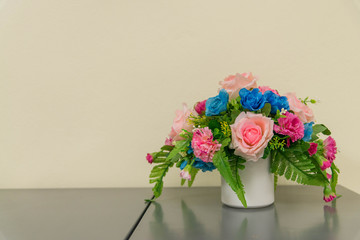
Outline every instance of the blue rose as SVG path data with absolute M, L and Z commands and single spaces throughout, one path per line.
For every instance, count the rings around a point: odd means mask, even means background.
M 310 123 L 305 123 L 304 126 L 304 137 L 301 139 L 307 142 L 309 142 L 311 140 L 311 136 L 313 132 L 313 127 L 312 127 L 314 123 L 315 122 L 308 122 Z
M 211 171 L 215 169 L 216 169 L 216 168 L 212 162 L 205 162 L 200 159 L 196 158 L 194 163 L 193 166 L 194 167 L 199 169 L 203 171 L 201 172 Z
M 244 108 L 249 110 L 252 111 L 256 111 L 263 108 L 266 102 L 266 101 L 263 95 L 259 90 L 260 89 L 256 88 L 251 91 L 247 90 L 246 88 L 242 88 L 239 92 L 239 94 L 241 98 L 241 104 Z
M 282 109 L 289 110 L 289 104 L 286 96 L 279 96 L 273 92 L 271 91 L 266 91 L 264 94 L 264 96 L 266 100 L 266 102 L 271 104 L 271 114 L 276 114 L 277 110 L 279 110 L 281 111 Z
M 206 102 L 206 108 L 205 115 L 208 116 L 213 116 L 218 115 L 222 112 L 226 111 L 227 109 L 227 104 L 229 99 L 229 95 L 226 91 L 225 89 L 221 89 L 218 95 L 214 97 L 209 98 Z

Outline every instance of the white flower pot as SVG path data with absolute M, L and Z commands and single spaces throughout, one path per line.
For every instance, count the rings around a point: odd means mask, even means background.
M 247 208 L 257 208 L 264 207 L 270 205 L 274 203 L 274 179 L 273 174 L 270 173 L 270 157 L 264 159 L 260 158 L 257 162 L 248 161 L 244 164 L 246 169 L 242 170 L 239 170 L 240 177 L 245 189 L 245 197 L 247 204 Z M 236 194 L 221 176 L 221 199 L 222 203 L 228 206 L 232 207 L 241 208 L 245 208 L 241 202 L 238 198 Z

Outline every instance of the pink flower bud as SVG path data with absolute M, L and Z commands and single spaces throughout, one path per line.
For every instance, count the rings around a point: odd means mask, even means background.
M 208 100 L 204 100 L 200 102 L 197 102 L 194 108 L 196 112 L 200 115 L 204 114 L 206 109 L 206 101 Z
M 150 163 L 153 163 L 153 156 L 152 155 L 148 153 L 146 157 L 146 161 L 147 159 L 148 163 L 152 164 Z
M 182 178 L 190 181 L 191 180 L 191 176 L 189 172 L 184 169 L 182 171 L 181 169 L 180 176 Z
M 310 146 L 308 150 L 309 155 L 312 156 L 315 154 L 316 154 L 318 145 L 317 143 L 310 143 Z

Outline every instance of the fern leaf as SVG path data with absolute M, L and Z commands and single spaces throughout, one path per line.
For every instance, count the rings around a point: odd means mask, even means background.
M 274 174 L 274 191 L 276 191 L 278 180 L 278 175 L 276 174 Z
M 199 170 L 200 169 L 198 169 L 194 167 L 192 167 L 189 173 L 190 173 L 191 177 L 191 179 L 192 180 L 188 181 L 188 187 L 191 187 Z
M 167 162 L 158 165 L 153 168 L 150 174 L 150 178 L 149 182 L 151 183 L 155 183 L 155 185 L 152 190 L 154 194 L 155 198 L 157 198 L 161 195 L 163 187 L 163 179 L 168 171 L 168 169 L 174 165 L 174 162 Z
M 245 193 L 243 185 L 241 183 L 240 176 L 238 180 L 234 178 L 232 170 L 231 170 L 229 162 L 226 155 L 222 149 L 215 154 L 213 158 L 213 162 L 216 167 L 222 176 L 229 185 L 237 195 L 239 199 L 242 203 L 244 207 L 248 207 L 245 199 Z
M 298 182 L 299 184 L 320 186 L 324 186 L 327 182 L 323 177 L 323 173 L 318 171 L 317 167 L 313 163 L 311 159 L 306 157 L 302 157 L 301 155 L 295 154 L 293 150 L 287 149 L 287 151 L 279 151 L 273 152 L 272 157 L 271 172 L 277 175 L 281 176 L 285 176 L 286 179 Z

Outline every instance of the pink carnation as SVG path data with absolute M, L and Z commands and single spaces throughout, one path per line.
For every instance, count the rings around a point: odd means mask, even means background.
M 197 103 L 194 108 L 196 112 L 200 115 L 204 114 L 206 109 L 206 101 L 208 100 L 204 100 L 202 101 Z
M 308 150 L 309 155 L 312 156 L 315 154 L 316 154 L 318 145 L 317 143 L 310 143 L 310 146 Z
M 287 116 L 284 118 L 279 118 L 278 120 L 278 124 L 280 125 L 274 125 L 274 131 L 277 133 L 290 136 L 292 142 L 294 142 L 304 137 L 304 125 L 300 119 L 295 115 L 289 112 L 287 112 L 283 115 Z
M 219 144 L 217 140 L 213 140 L 213 135 L 211 131 L 208 127 L 203 128 L 195 129 L 193 133 L 193 138 L 191 143 L 194 153 L 195 156 L 205 162 L 212 162 L 212 159 L 216 151 L 220 150 L 221 146 L 221 144 Z
M 337 149 L 335 140 L 330 136 L 328 138 L 324 140 L 324 156 L 331 164 L 335 159 L 335 154 L 337 153 Z
M 328 173 L 326 174 L 328 179 L 330 180 L 332 177 L 332 175 Z
M 270 87 L 266 86 L 259 86 L 258 88 L 261 93 L 265 93 L 266 91 L 270 91 L 274 93 L 279 96 L 280 96 L 280 95 L 277 90 L 271 89 Z

